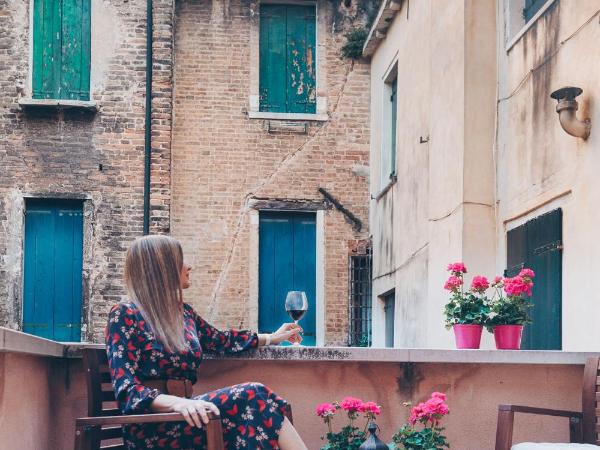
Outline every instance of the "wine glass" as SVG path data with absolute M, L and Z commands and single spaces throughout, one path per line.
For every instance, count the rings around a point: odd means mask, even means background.
M 295 324 L 298 324 L 298 321 L 302 319 L 308 308 L 308 303 L 307 298 L 305 292 L 301 291 L 289 291 L 287 294 L 285 304 L 285 308 L 287 312 L 293 320 Z M 293 345 L 296 346 L 300 346 L 299 342 L 294 342 Z

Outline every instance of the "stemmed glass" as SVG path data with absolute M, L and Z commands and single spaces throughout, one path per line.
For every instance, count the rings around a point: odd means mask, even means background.
M 301 291 L 289 291 L 287 294 L 285 304 L 285 308 L 288 313 L 295 324 L 298 324 L 298 321 L 302 319 L 306 312 L 308 308 L 308 303 L 307 298 L 305 292 Z M 300 346 L 299 342 L 294 342 L 293 345 L 296 346 Z

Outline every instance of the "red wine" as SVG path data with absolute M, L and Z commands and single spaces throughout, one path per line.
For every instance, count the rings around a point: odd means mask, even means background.
M 287 310 L 288 313 L 292 319 L 292 320 L 297 321 L 301 319 L 304 315 L 306 312 L 306 310 Z

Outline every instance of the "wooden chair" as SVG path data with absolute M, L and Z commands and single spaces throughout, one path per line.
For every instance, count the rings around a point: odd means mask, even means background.
M 600 414 L 600 409 L 596 410 L 596 401 L 600 399 L 600 383 L 599 368 L 600 358 L 596 357 L 587 359 L 584 371 L 582 395 L 582 411 L 569 411 L 514 405 L 499 405 L 495 450 L 510 450 L 512 445 L 514 417 L 514 413 L 534 414 L 569 418 L 570 443 L 589 444 L 600 445 L 598 418 Z
M 122 440 L 122 425 L 127 424 L 173 422 L 180 422 L 185 420 L 180 413 L 169 413 L 137 415 L 122 415 L 117 406 L 111 381 L 106 352 L 104 349 L 85 349 L 83 356 L 84 368 L 86 372 L 86 379 L 88 399 L 88 417 L 76 419 L 75 450 L 98 450 L 102 449 L 119 450 L 127 450 Z M 208 450 L 225 450 L 220 417 L 209 413 L 210 423 L 205 426 Z M 292 422 L 291 407 L 287 407 L 286 416 Z M 103 444 L 104 440 L 109 442 Z

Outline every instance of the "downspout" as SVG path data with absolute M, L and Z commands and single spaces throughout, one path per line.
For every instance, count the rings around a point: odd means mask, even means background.
M 150 192 L 151 170 L 151 148 L 152 142 L 151 127 L 152 105 L 152 80 L 153 68 L 152 70 L 153 56 L 152 46 L 153 40 L 153 16 L 152 12 L 153 0 L 147 0 L 147 37 L 146 60 L 146 90 L 145 113 L 145 130 L 144 153 L 144 184 L 143 219 L 143 235 L 149 234 L 150 211 Z

